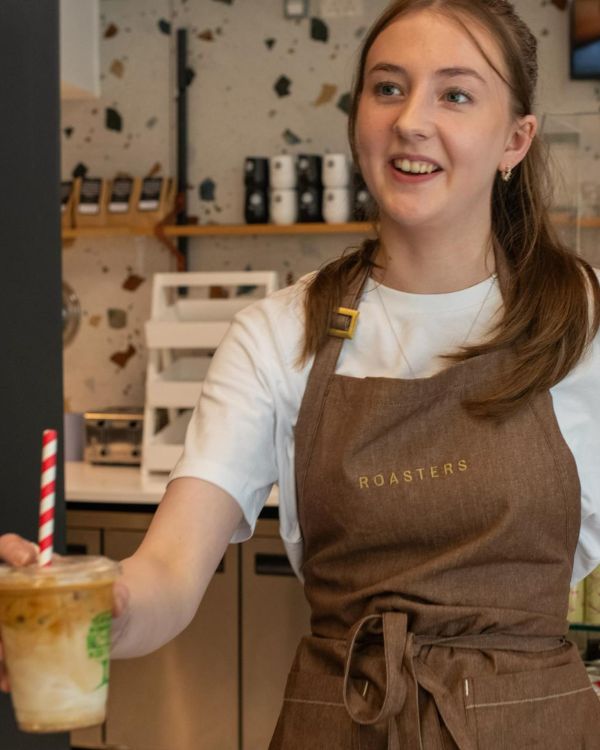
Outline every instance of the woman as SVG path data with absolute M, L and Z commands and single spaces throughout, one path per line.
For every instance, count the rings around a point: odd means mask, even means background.
M 270 750 L 422 748 L 548 749 L 600 749 L 600 709 L 577 651 L 566 639 L 569 584 L 587 574 L 600 560 L 598 453 L 600 446 L 600 287 L 593 269 L 558 243 L 548 220 L 543 156 L 532 109 L 537 70 L 535 39 L 504 0 L 400 0 L 389 6 L 367 35 L 359 63 L 349 128 L 352 151 L 376 203 L 378 239 L 324 267 L 319 273 L 246 309 L 238 316 L 215 358 L 187 437 L 186 448 L 141 548 L 123 564 L 123 582 L 117 589 L 115 657 L 147 653 L 175 635 L 189 622 L 229 541 L 248 538 L 273 482 L 279 482 L 281 532 L 312 608 L 312 633 L 299 644 Z M 7 535 L 0 539 L 0 553 L 15 564 L 33 556 L 27 542 Z

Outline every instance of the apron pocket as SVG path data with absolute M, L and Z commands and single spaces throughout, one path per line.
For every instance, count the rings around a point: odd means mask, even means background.
M 289 673 L 286 686 L 283 705 L 269 750 L 315 750 L 315 748 L 327 748 L 331 750 L 347 750 L 352 747 L 352 721 L 345 708 L 343 701 L 343 678 L 325 674 L 304 672 Z
M 468 718 L 475 723 L 477 735 L 477 747 L 481 750 L 600 750 L 600 702 L 593 691 L 583 663 L 579 662 L 557 667 L 485 677 L 468 678 L 468 696 L 464 699 Z

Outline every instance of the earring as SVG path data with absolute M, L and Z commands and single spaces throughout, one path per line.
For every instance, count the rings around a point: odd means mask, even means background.
M 510 167 L 507 167 L 501 171 L 502 179 L 503 181 L 507 183 L 509 182 L 511 178 L 513 173 L 512 171 L 512 167 L 508 166 Z

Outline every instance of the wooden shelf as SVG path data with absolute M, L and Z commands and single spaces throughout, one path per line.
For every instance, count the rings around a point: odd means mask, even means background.
M 214 236 L 289 235 L 335 234 L 354 233 L 368 233 L 371 229 L 371 224 L 364 222 L 353 222 L 341 224 L 313 223 L 302 223 L 290 225 L 259 224 L 225 225 L 210 224 L 204 225 L 165 226 L 164 231 L 165 236 L 172 237 Z M 111 226 L 107 227 L 92 227 L 68 229 L 63 230 L 62 235 L 63 239 L 89 238 L 123 236 L 150 236 L 156 234 L 152 227 L 144 227 Z
M 361 233 L 369 231 L 371 227 L 370 223 L 358 222 L 340 224 L 314 223 L 301 223 L 289 225 L 261 224 L 247 225 L 211 225 L 177 226 L 170 227 L 164 232 L 169 236 L 237 235 L 287 235 Z
M 572 214 L 566 213 L 555 213 L 551 215 L 552 222 L 558 226 L 578 226 L 582 228 L 600 228 L 600 217 L 584 217 L 577 220 L 573 218 Z
M 150 236 L 154 235 L 154 227 L 145 228 L 141 227 L 117 226 L 102 226 L 100 227 L 82 227 L 62 230 L 62 236 L 63 240 L 73 240 L 79 238 L 95 238 L 124 236 Z
M 369 222 L 351 222 L 342 224 L 312 223 L 301 223 L 290 225 L 258 224 L 222 225 L 213 224 L 201 225 L 166 226 L 163 233 L 168 237 L 231 236 L 301 235 L 350 234 L 366 234 L 373 230 Z M 92 227 L 68 229 L 62 231 L 63 240 L 70 240 L 80 238 L 92 238 L 126 236 L 152 236 L 156 233 L 153 227 L 106 226 L 108 227 Z M 586 217 L 577 221 L 568 213 L 557 213 L 552 215 L 553 223 L 558 226 L 579 226 L 583 228 L 600 228 L 600 217 Z

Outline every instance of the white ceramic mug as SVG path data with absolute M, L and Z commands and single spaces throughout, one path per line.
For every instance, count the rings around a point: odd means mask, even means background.
M 276 189 L 271 191 L 270 198 L 270 219 L 272 223 L 280 225 L 286 225 L 296 223 L 298 215 L 298 202 L 297 191 L 294 189 Z
M 351 177 L 350 162 L 346 155 L 341 153 L 327 154 L 323 156 L 322 173 L 322 179 L 323 185 L 327 188 L 343 188 L 349 186 Z
M 296 187 L 296 156 L 281 154 L 270 158 L 269 163 L 270 188 L 274 189 L 292 189 Z
M 326 188 L 324 192 L 323 201 L 323 217 L 326 223 L 345 223 L 349 221 L 351 217 L 351 191 L 347 188 Z

